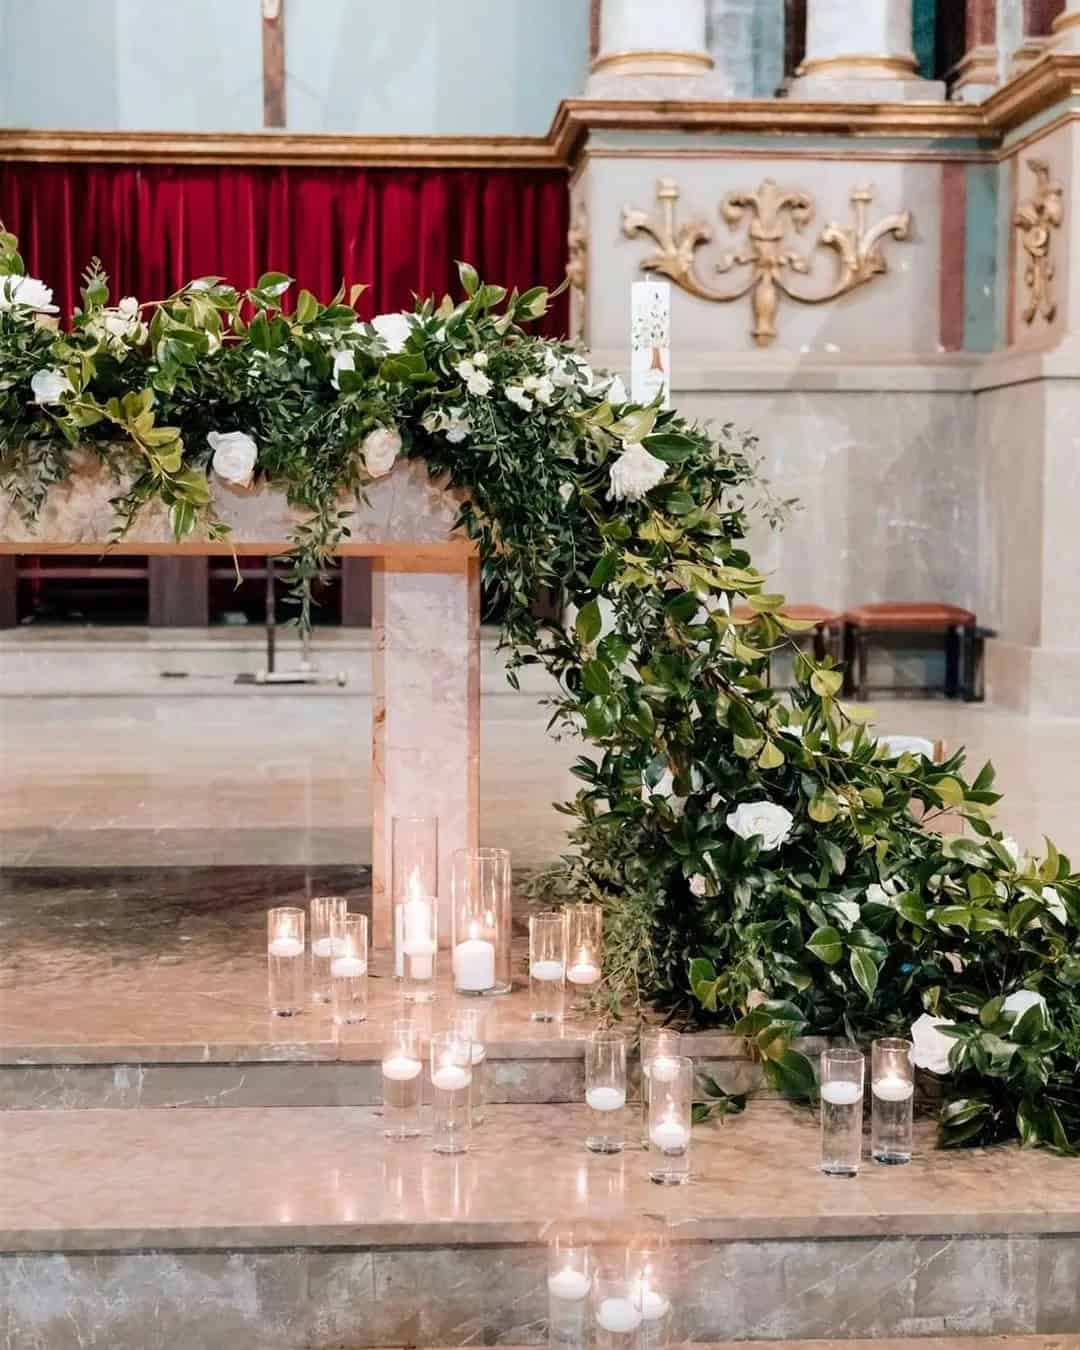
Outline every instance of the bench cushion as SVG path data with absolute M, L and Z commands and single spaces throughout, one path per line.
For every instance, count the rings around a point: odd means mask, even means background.
M 977 617 L 970 611 L 956 606 L 935 602 L 900 602 L 862 605 L 848 610 L 845 616 L 846 622 L 854 627 L 871 630 L 920 631 L 942 630 L 959 625 L 974 625 Z
M 844 618 L 842 612 L 814 604 L 794 604 L 785 602 L 779 612 L 792 619 L 824 625 L 838 626 Z M 749 605 L 741 604 L 734 607 L 734 617 L 742 619 L 755 617 L 757 613 Z

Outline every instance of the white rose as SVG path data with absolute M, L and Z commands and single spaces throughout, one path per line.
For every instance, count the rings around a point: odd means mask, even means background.
M 405 347 L 412 330 L 407 314 L 403 312 L 379 314 L 371 320 L 371 325 L 391 354 L 401 353 Z
M 662 481 L 667 471 L 666 464 L 649 453 L 641 443 L 635 443 L 628 446 L 610 468 L 610 488 L 612 499 L 639 501 Z
M 911 1037 L 913 1044 L 912 1061 L 915 1066 L 940 1075 L 950 1073 L 949 1054 L 956 1043 L 953 1038 L 943 1035 L 938 1028 L 957 1025 L 950 1019 L 935 1018 L 924 1012 L 911 1027 Z
M 1039 1006 L 1045 1014 L 1046 1008 L 1046 1002 L 1043 996 L 1034 991 L 1022 989 L 1009 995 L 1003 1002 L 1002 1011 L 1014 1014 L 1018 1021 L 1031 1007 Z
M 612 381 L 607 391 L 607 400 L 614 404 L 623 404 L 629 401 L 629 397 L 622 376 L 616 375 Z
M 340 389 L 339 376 L 341 371 L 355 371 L 355 354 L 350 350 L 338 350 L 333 353 L 333 369 L 331 381 L 335 389 Z
M 523 382 L 524 389 L 533 395 L 538 402 L 544 405 L 550 405 L 554 394 L 554 385 L 550 378 L 545 377 L 527 376 Z
M 1057 889 L 1052 886 L 1044 886 L 1042 890 L 1042 899 L 1047 909 L 1053 917 L 1063 924 L 1068 921 L 1068 914 L 1064 903 Z
M 379 427 L 369 432 L 362 443 L 361 450 L 367 473 L 373 478 L 385 476 L 390 472 L 402 447 L 402 439 L 395 428 Z
M 58 369 L 36 371 L 31 380 L 31 388 L 36 403 L 40 405 L 59 404 L 64 394 L 74 392 L 73 387 L 65 373 Z
M 696 874 L 690 878 L 689 888 L 692 894 L 696 897 L 704 897 L 707 892 L 707 888 L 708 884 L 706 878 L 700 874 Z
M 833 903 L 830 908 L 832 912 L 842 924 L 847 931 L 853 928 L 859 921 L 861 917 L 861 908 L 857 901 L 851 900 L 842 900 Z
M 524 411 L 531 411 L 533 407 L 533 401 L 522 386 L 508 385 L 503 388 L 506 398 Z
M 1020 847 L 1017 840 L 1013 836 L 1003 836 L 1000 842 L 1012 860 L 1015 865 L 1019 866 L 1021 854 Z
M 771 851 L 779 847 L 790 835 L 794 818 L 786 808 L 767 801 L 742 803 L 726 817 L 726 824 L 738 836 L 747 840 L 755 836 L 762 836 L 762 851 Z
M 466 415 L 466 409 L 461 406 L 445 409 L 431 409 L 423 416 L 422 425 L 431 433 L 443 432 L 449 442 L 456 444 L 465 440 L 472 430 L 471 424 Z
M 573 386 L 577 380 L 576 368 L 572 363 L 568 365 L 559 359 L 549 347 L 544 349 L 544 363 L 552 383 L 556 388 L 567 388 Z
M 465 382 L 468 392 L 477 397 L 485 397 L 489 394 L 492 387 L 492 382 L 483 372 L 475 368 L 471 361 L 461 361 L 456 368 L 457 372 Z
M 248 487 L 252 480 L 257 458 L 257 445 L 253 438 L 244 432 L 236 431 L 226 433 L 210 432 L 207 437 L 207 441 L 214 451 L 212 466 L 214 472 L 225 481 L 238 486 Z
M 138 335 L 141 328 L 139 301 L 131 296 L 122 298 L 117 306 L 102 311 L 102 319 L 106 332 L 115 337 L 122 338 Z
M 561 501 L 564 505 L 568 504 L 574 493 L 574 485 L 569 482 L 565 482 L 560 485 L 558 490 Z
M 59 308 L 52 303 L 53 291 L 40 280 L 29 276 L 12 275 L 0 279 L 0 310 L 8 310 L 15 306 L 27 308 L 40 313 L 57 314 Z
M 472 363 L 475 367 L 480 369 L 484 368 L 488 365 L 489 359 L 488 354 L 483 351 L 477 351 L 472 358 Z

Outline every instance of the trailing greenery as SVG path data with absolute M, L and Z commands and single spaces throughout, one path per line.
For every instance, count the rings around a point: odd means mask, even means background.
M 545 313 L 550 295 L 541 288 L 509 295 L 462 265 L 463 300 L 423 301 L 413 313 L 357 322 L 354 293 L 323 304 L 303 290 L 289 309 L 290 279 L 271 272 L 242 294 L 217 277 L 197 279 L 162 301 L 112 303 L 99 266 L 87 271 L 81 306 L 64 329 L 43 326 L 52 295 L 25 272 L 13 236 L 0 236 L 0 483 L 28 521 L 83 454 L 95 455 L 117 475 L 117 532 L 149 506 L 164 505 L 178 539 L 198 530 L 221 536 L 209 480 L 271 482 L 307 513 L 292 555 L 301 622 L 308 622 L 311 585 L 345 534 L 347 506 L 401 456 L 423 459 L 433 477 L 467 493 L 458 524 L 479 548 L 484 581 L 501 602 L 512 667 L 540 662 L 558 681 L 551 721 L 592 746 L 575 767 L 582 788 L 565 806 L 573 850 L 547 882 L 556 899 L 599 901 L 606 911 L 606 975 L 613 1001 L 646 1000 L 706 1022 L 734 1025 L 751 1040 L 773 1081 L 792 1093 L 814 1094 L 813 1068 L 791 1043 L 805 1031 L 863 1041 L 917 1026 L 917 1061 L 943 1077 L 945 1143 L 980 1143 L 1015 1137 L 1069 1151 L 1080 1143 L 1079 879 L 1049 842 L 1043 859 L 1026 858 L 992 827 L 992 769 L 966 780 L 960 754 L 939 765 L 918 754 L 892 755 L 840 706 L 841 673 L 800 654 L 795 692 L 782 698 L 766 687 L 768 655 L 798 629 L 752 564 L 744 543 L 751 515 L 778 511 L 756 476 L 752 439 L 629 402 L 620 382 L 595 372 L 572 346 L 528 336 L 523 325 Z M 532 601 L 544 591 L 567 621 L 537 618 Z

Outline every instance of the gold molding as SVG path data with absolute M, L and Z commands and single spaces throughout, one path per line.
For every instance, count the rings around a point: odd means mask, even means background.
M 1027 302 L 1021 312 L 1024 322 L 1030 327 L 1039 315 L 1049 324 L 1056 317 L 1057 306 L 1053 291 L 1056 268 L 1052 257 L 1053 231 L 1059 229 L 1064 219 L 1064 190 L 1062 184 L 1051 179 L 1049 162 L 1033 157 L 1026 162 L 1036 181 L 1034 194 L 1018 208 L 1013 220 L 1014 228 L 1019 232 L 1021 245 L 1028 256 L 1023 279 L 1028 290 Z
M 1051 25 L 1051 31 L 1054 33 L 1059 33 L 1074 27 L 1080 26 L 1080 12 L 1072 11 L 1074 12 L 1063 12 L 1054 19 Z
M 914 57 L 903 57 L 892 55 L 853 54 L 855 55 L 812 58 L 804 60 L 796 73 L 799 77 L 818 74 L 824 71 L 849 69 L 885 71 L 889 76 L 904 78 L 918 74 L 918 66 Z
M 852 214 L 851 224 L 828 223 L 813 247 L 834 250 L 838 264 L 836 275 L 824 291 L 808 292 L 792 287 L 787 275 L 810 276 L 814 257 L 791 248 L 788 237 L 792 227 L 799 234 L 812 222 L 815 212 L 814 198 L 800 190 L 782 187 L 767 177 L 755 191 L 736 191 L 725 194 L 718 211 L 733 232 L 745 223 L 745 238 L 735 248 L 722 254 L 714 269 L 719 276 L 749 267 L 749 278 L 733 290 L 716 290 L 696 270 L 696 249 L 713 239 L 711 227 L 699 218 L 678 226 L 675 207 L 681 192 L 673 179 L 661 179 L 657 185 L 658 217 L 637 208 L 623 207 L 622 233 L 629 239 L 644 235 L 652 239 L 659 249 L 641 260 L 640 270 L 664 275 L 692 295 L 714 303 L 731 303 L 749 295 L 753 320 L 750 334 L 758 347 L 770 346 L 777 336 L 776 320 L 781 295 L 801 304 L 822 305 L 846 295 L 887 272 L 888 266 L 880 246 L 889 235 L 902 242 L 911 236 L 912 215 L 906 211 L 891 215 L 872 225 L 867 221 L 874 190 L 868 186 L 855 188 L 850 195 Z
M 715 60 L 708 52 L 676 49 L 640 49 L 598 54 L 591 63 L 591 71 L 630 69 L 644 65 L 675 74 L 692 73 L 714 69 Z

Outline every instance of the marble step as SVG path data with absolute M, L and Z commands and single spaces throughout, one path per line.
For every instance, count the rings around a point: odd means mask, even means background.
M 620 1246 L 643 1232 L 667 1239 L 679 1338 L 698 1342 L 832 1340 L 840 1343 L 926 1337 L 1059 1336 L 1080 1328 L 1080 1166 L 1073 1160 L 1013 1148 L 945 1154 L 923 1127 L 909 1168 L 866 1167 L 855 1180 L 828 1179 L 817 1170 L 818 1132 L 813 1116 L 778 1103 L 754 1103 L 745 1114 L 695 1131 L 691 1184 L 673 1190 L 650 1185 L 640 1149 L 603 1157 L 584 1152 L 587 1112 L 582 1106 L 495 1106 L 464 1157 L 437 1157 L 426 1139 L 390 1144 L 372 1108 L 11 1112 L 0 1114 L 0 1327 L 19 1350 L 58 1350 L 90 1344 L 125 1350 L 157 1345 L 196 1350 L 322 1350 L 386 1346 L 533 1345 L 545 1342 L 547 1242 L 554 1231 L 572 1224 L 581 1239 Z

